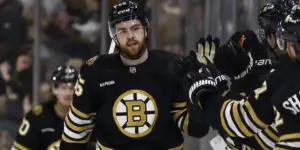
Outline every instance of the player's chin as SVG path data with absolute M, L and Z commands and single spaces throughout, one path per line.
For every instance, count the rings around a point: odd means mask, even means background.
M 65 99 L 61 102 L 64 107 L 70 107 L 72 103 L 72 99 Z
M 129 54 L 134 57 L 134 56 L 138 56 L 141 52 L 139 51 L 141 51 L 138 47 L 138 46 L 134 47 L 128 47 L 127 49 Z

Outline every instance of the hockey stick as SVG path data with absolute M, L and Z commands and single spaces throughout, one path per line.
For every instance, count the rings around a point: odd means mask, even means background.
M 112 39 L 110 46 L 110 48 L 108 54 L 113 54 L 114 53 L 115 47 L 116 45 L 114 41 Z

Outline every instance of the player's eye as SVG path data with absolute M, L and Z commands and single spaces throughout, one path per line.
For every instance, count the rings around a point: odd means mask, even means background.
M 120 34 L 126 34 L 127 32 L 127 30 L 125 29 L 121 29 L 117 32 Z
M 142 28 L 141 26 L 135 26 L 131 29 L 134 31 L 136 31 Z

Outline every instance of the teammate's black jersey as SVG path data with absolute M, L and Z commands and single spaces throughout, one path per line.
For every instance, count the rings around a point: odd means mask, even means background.
M 253 91 L 260 88 L 263 83 L 266 79 L 272 68 L 275 67 L 274 64 L 277 64 L 278 59 L 276 56 L 275 52 L 272 51 L 267 41 L 263 42 L 262 46 L 266 50 L 260 50 L 264 53 L 270 53 L 261 55 L 257 54 L 253 55 L 264 56 L 257 59 L 253 68 L 250 73 L 245 77 L 241 79 L 237 80 L 233 80 L 231 85 L 229 95 L 228 93 L 225 99 L 226 100 L 230 99 L 239 101 L 248 97 L 246 96 L 253 96 Z M 220 134 L 227 143 L 230 148 L 235 149 L 272 149 L 275 145 L 279 138 L 276 129 L 275 124 L 273 124 L 262 130 L 260 129 L 254 132 L 257 132 L 251 136 L 240 136 L 242 137 L 237 136 L 233 137 L 226 133 L 225 128 L 219 129 Z M 235 104 L 236 105 L 229 105 L 224 111 L 227 109 L 231 109 L 232 113 L 228 110 L 229 113 L 224 113 L 224 126 L 226 122 L 229 129 L 236 130 L 241 130 L 246 131 L 245 126 L 241 123 L 242 119 L 239 119 L 237 115 L 239 112 L 244 113 L 240 107 L 239 109 L 239 105 Z M 249 122 L 246 118 L 244 122 Z M 238 135 L 243 135 L 242 132 Z
M 56 101 L 52 100 L 52 101 L 46 103 L 42 105 L 40 105 L 35 108 L 25 116 L 20 127 L 19 126 L 18 134 L 15 139 L 12 150 L 56 150 L 59 148 L 59 144 L 61 140 L 61 136 L 63 129 L 63 119 L 59 118 L 56 114 L 54 109 L 54 105 Z
M 210 113 L 210 123 L 216 128 L 224 131 L 230 137 L 236 137 L 247 138 L 259 133 L 258 131 L 266 129 L 275 121 L 278 130 L 279 140 L 276 144 L 275 149 L 300 149 L 299 140 L 300 142 L 300 130 L 299 109 L 300 103 L 299 99 L 300 83 L 299 77 L 300 75 L 300 64 L 291 60 L 285 56 L 280 56 L 280 63 L 273 72 L 269 75 L 267 80 L 263 84 L 263 86 L 257 89 L 246 98 L 240 101 L 237 101 L 230 99 L 220 103 L 220 96 L 212 97 L 210 101 L 206 101 L 203 104 L 205 108 L 211 108 L 207 109 L 207 113 Z M 216 112 L 220 114 L 219 117 L 212 117 L 217 116 Z
M 300 63 L 290 60 L 289 58 L 283 57 L 281 61 L 282 63 L 276 69 L 273 74 L 271 74 L 269 79 L 270 83 L 267 85 L 272 85 L 275 89 L 271 99 L 271 101 L 274 106 L 276 110 L 276 116 L 275 120 L 280 138 L 280 141 L 276 145 L 276 149 L 300 149 L 300 77 Z
M 125 66 L 122 62 L 119 54 L 97 56 L 89 60 L 82 66 L 79 78 L 76 85 L 76 89 L 71 110 L 65 120 L 64 132 L 62 136 L 62 141 L 60 147 L 61 150 L 71 150 L 82 149 L 89 139 L 93 128 L 100 149 L 114 149 L 165 150 L 169 149 L 178 150 L 183 148 L 183 139 L 181 131 L 197 136 L 206 134 L 208 130 L 208 125 L 203 128 L 200 124 L 195 125 L 188 115 L 187 106 L 187 93 L 183 92 L 182 82 L 177 78 L 173 72 L 175 68 L 176 56 L 159 50 L 150 50 L 148 59 L 144 63 L 134 66 Z

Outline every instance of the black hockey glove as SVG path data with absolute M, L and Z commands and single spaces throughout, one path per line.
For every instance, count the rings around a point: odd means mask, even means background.
M 257 36 L 254 31 L 250 30 L 246 30 L 245 32 L 237 32 L 230 37 L 230 41 L 231 40 L 237 43 L 242 47 L 248 52 L 250 52 L 253 59 L 255 63 L 254 62 L 254 67 L 258 69 L 271 69 L 272 65 L 271 60 L 268 55 L 268 51 L 267 47 L 262 44 L 259 40 Z
M 218 90 L 214 81 L 214 79 L 210 72 L 208 68 L 204 67 L 199 68 L 201 69 L 189 71 L 186 76 L 190 85 L 189 92 L 189 98 L 192 104 L 198 104 L 203 110 L 203 106 L 202 103 L 207 100 L 209 100 L 210 97 L 216 94 L 218 94 Z
M 226 74 L 234 80 L 238 80 L 243 78 L 248 75 L 251 71 L 253 67 L 253 60 L 250 52 L 248 52 L 238 44 L 232 40 L 228 43 L 223 45 L 216 50 L 214 61 L 217 68 L 222 74 Z
M 176 62 L 176 66 L 177 72 L 180 78 L 181 77 L 185 77 L 188 72 L 188 71 L 193 70 L 197 70 L 199 69 L 204 65 L 200 63 L 197 59 L 197 57 L 195 51 L 190 51 L 189 55 L 187 57 L 183 57 L 179 60 Z
M 205 38 L 207 39 L 201 38 L 200 39 L 197 44 L 197 57 L 198 61 L 206 65 L 206 66 L 209 70 L 214 78 L 219 91 L 221 94 L 228 90 L 229 89 L 228 84 L 228 82 L 225 76 L 220 73 L 217 69 L 214 64 L 214 61 L 216 50 L 219 46 L 220 42 L 220 39 L 216 37 L 213 39 L 212 40 L 212 36 L 209 35 Z

